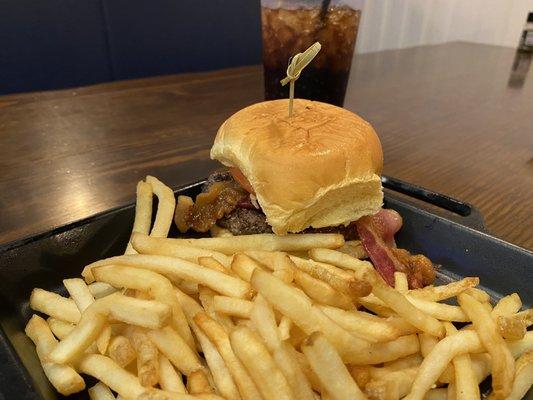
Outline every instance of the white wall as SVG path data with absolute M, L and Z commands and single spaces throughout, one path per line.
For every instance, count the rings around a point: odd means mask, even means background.
M 410 47 L 420 45 L 441 43 L 460 40 L 513 47 L 517 46 L 521 32 L 526 20 L 528 12 L 533 11 L 533 0 L 364 0 L 363 10 L 356 51 L 362 53 L 391 49 Z

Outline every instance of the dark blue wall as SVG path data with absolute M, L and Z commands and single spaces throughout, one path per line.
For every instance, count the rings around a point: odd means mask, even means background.
M 175 73 L 210 70 L 259 63 L 261 58 L 260 15 L 259 0 L 33 0 L 2 0 L 0 4 L 0 93 L 4 93 L 62 88 L 115 80 Z

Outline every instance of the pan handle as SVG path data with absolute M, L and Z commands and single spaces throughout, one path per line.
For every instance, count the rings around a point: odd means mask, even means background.
M 477 208 L 470 204 L 430 190 L 392 177 L 383 175 L 381 179 L 383 187 L 409 196 L 433 205 L 453 213 L 459 216 L 463 225 L 480 230 L 485 230 L 484 225 L 484 220 L 480 212 Z

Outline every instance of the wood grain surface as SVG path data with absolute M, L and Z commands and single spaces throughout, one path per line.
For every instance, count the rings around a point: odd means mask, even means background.
M 262 67 L 253 66 L 208 73 L 182 75 L 127 81 L 69 90 L 4 96 L 0 98 L 0 244 L 15 240 L 133 201 L 136 182 L 147 174 L 155 175 L 174 187 L 203 178 L 218 165 L 209 159 L 209 149 L 218 127 L 230 114 L 247 105 L 262 100 Z M 515 55 L 514 49 L 463 43 L 454 43 L 356 56 L 348 89 L 345 107 L 358 113 L 373 124 L 381 138 L 385 156 L 384 173 L 475 204 L 485 217 L 488 230 L 497 236 L 527 248 L 533 249 L 533 71 L 527 74 L 522 85 L 508 85 Z

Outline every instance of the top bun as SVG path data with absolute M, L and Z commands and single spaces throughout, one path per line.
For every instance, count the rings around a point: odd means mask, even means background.
M 309 227 L 317 228 L 347 224 L 363 216 L 376 213 L 382 205 L 383 197 L 380 177 L 383 161 L 383 156 L 380 141 L 371 125 L 355 114 L 342 108 L 319 102 L 301 99 L 294 99 L 293 117 L 288 118 L 288 99 L 283 99 L 254 104 L 239 111 L 226 120 L 219 129 L 211 151 L 211 157 L 230 167 L 237 167 L 249 181 L 273 231 L 278 234 L 301 231 Z

